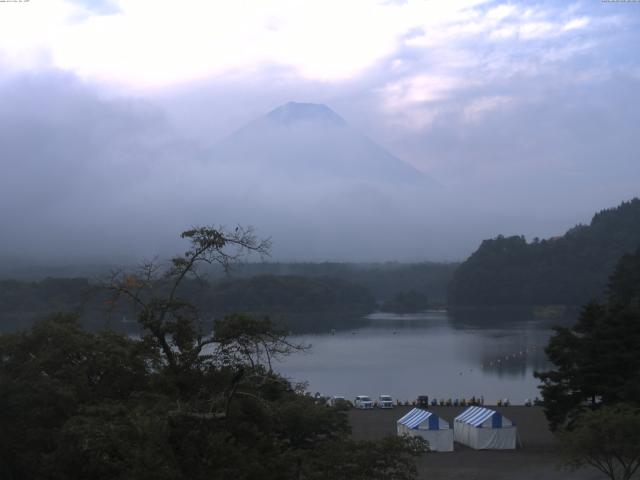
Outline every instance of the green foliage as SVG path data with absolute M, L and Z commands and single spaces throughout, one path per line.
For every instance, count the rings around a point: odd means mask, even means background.
M 261 275 L 256 277 L 232 279 L 209 283 L 201 279 L 187 278 L 182 281 L 176 293 L 182 301 L 163 306 L 171 309 L 173 314 L 187 317 L 194 314 L 190 310 L 195 306 L 207 318 L 224 316 L 236 312 L 249 313 L 258 316 L 268 315 L 279 320 L 289 328 L 299 330 L 317 326 L 326 329 L 328 317 L 334 319 L 336 315 L 358 317 L 371 312 L 375 309 L 375 301 L 368 289 L 348 281 L 325 277 L 314 277 Z M 73 312 L 83 312 L 83 319 L 97 329 L 101 327 L 110 313 L 112 319 L 112 327 L 132 327 L 118 322 L 123 318 L 133 318 L 136 314 L 136 305 L 120 300 L 114 308 L 107 296 L 89 285 L 86 280 L 49 279 L 45 282 L 28 284 L 10 281 L 0 282 L 0 309 L 3 317 L 24 315 L 31 318 L 51 309 Z M 158 293 L 169 294 L 171 286 L 165 277 L 158 277 L 154 286 Z M 46 300 L 45 291 L 54 286 L 61 292 L 54 303 Z M 141 278 L 133 277 L 128 279 L 140 290 L 147 287 Z M 173 259 L 171 268 L 184 268 L 188 262 L 184 259 Z M 31 301 L 41 295 L 45 295 L 45 300 Z M 157 318 L 152 315 L 144 321 L 151 322 Z M 3 329 L 8 330 L 8 324 Z
M 29 332 L 0 336 L 0 444 L 3 452 L 9 452 L 7 461 L 17 478 L 47 478 L 45 470 L 57 461 L 56 451 L 60 448 L 63 427 L 85 406 L 106 403 L 127 402 L 131 395 L 149 385 L 148 366 L 155 364 L 157 357 L 143 343 L 133 342 L 121 335 L 111 332 L 92 334 L 82 330 L 75 317 L 58 315 L 38 324 Z
M 565 463 L 572 468 L 579 468 L 585 465 L 590 465 L 599 470 L 612 480 L 630 480 L 640 466 L 640 409 L 622 405 L 620 406 L 606 407 L 593 411 L 586 411 L 580 416 L 574 429 L 563 431 L 560 435 Z
M 308 479 L 327 478 L 326 472 L 335 472 L 334 478 L 386 478 L 403 480 L 413 478 L 416 472 L 410 457 L 423 453 L 420 445 L 397 439 L 363 443 L 351 441 L 345 411 L 327 407 L 322 399 L 313 398 L 272 371 L 270 360 L 303 347 L 289 343 L 284 332 L 274 326 L 268 318 L 256 319 L 246 315 L 231 315 L 216 323 L 214 332 L 206 329 L 200 319 L 198 308 L 180 296 L 182 283 L 197 276 L 198 263 L 212 261 L 228 266 L 239 250 L 259 251 L 264 244 L 238 230 L 229 235 L 221 231 L 195 229 L 184 234 L 192 247 L 163 270 L 152 264 L 143 265 L 138 272 L 116 272 L 105 287 L 118 298 L 125 298 L 134 303 L 144 335 L 138 339 L 111 332 L 91 333 L 80 328 L 77 317 L 58 315 L 38 324 L 28 331 L 0 335 L 0 473 L 9 480 L 141 479 L 204 480 L 228 479 L 265 480 L 289 478 Z
M 358 317 L 376 310 L 376 301 L 393 302 L 394 297 L 404 296 L 413 291 L 426 295 L 437 305 L 446 302 L 446 288 L 457 265 L 430 262 L 412 264 L 388 263 L 357 264 L 343 263 L 278 263 L 256 262 L 235 265 L 231 273 L 213 257 L 199 262 L 199 270 L 203 275 L 189 275 L 180 283 L 178 295 L 190 304 L 197 306 L 203 318 L 208 319 L 238 312 L 249 313 L 256 316 L 268 315 L 280 324 L 295 332 L 326 331 L 332 328 L 353 328 Z M 49 278 L 39 282 L 0 281 L 0 331 L 10 331 L 29 327 L 49 312 L 60 311 L 82 314 L 83 325 L 92 330 L 103 329 L 106 320 L 110 328 L 137 334 L 137 324 L 133 321 L 138 312 L 129 304 L 112 304 L 110 298 L 85 278 L 69 279 Z M 193 228 L 184 239 L 190 240 L 199 235 L 198 244 L 215 245 L 215 234 Z M 167 294 L 171 287 L 166 277 L 156 277 L 156 288 Z M 179 269 L 188 265 L 188 254 L 174 258 L 171 267 Z M 235 249 L 225 261 L 230 262 L 240 254 Z M 404 301 L 397 307 L 409 309 Z M 142 282 L 143 278 L 131 278 L 133 282 Z
M 392 440 L 362 443 L 350 440 L 346 414 L 300 392 L 261 363 L 258 351 L 281 352 L 293 346 L 279 346 L 279 333 L 266 321 L 255 321 L 243 316 L 228 317 L 220 326 L 212 353 L 178 374 L 165 362 L 158 361 L 163 354 L 159 346 L 112 333 L 90 333 L 80 329 L 75 319 L 59 316 L 38 324 L 32 331 L 0 336 L 0 424 L 1 467 L 11 479 L 71 479 L 164 478 L 168 479 L 241 478 L 251 479 L 292 478 L 322 478 L 326 471 L 340 472 L 334 478 L 412 478 L 415 471 L 410 458 L 420 452 L 415 446 Z M 229 350 L 248 353 L 251 344 L 263 343 L 248 355 L 253 359 L 242 362 L 242 356 L 229 363 Z
M 13 280 L 0 280 L 0 329 L 5 330 L 23 328 L 33 325 L 37 317 L 41 318 L 51 311 L 66 311 L 70 313 L 77 313 L 81 311 L 91 292 L 91 288 L 87 279 L 81 278 L 62 279 L 47 278 L 39 282 L 24 282 Z
M 594 216 L 590 225 L 574 227 L 563 236 L 529 243 L 521 236 L 503 237 L 483 241 L 479 248 L 457 269 L 449 286 L 449 304 L 454 305 L 581 305 L 592 299 L 602 298 L 607 280 L 621 255 L 634 251 L 640 244 L 640 199 L 636 198 L 613 209 L 604 210 Z
M 234 278 L 246 278 L 266 275 L 289 276 L 311 278 L 327 278 L 340 279 L 365 288 L 370 291 L 377 300 L 387 300 L 400 293 L 415 290 L 421 292 L 428 292 L 429 296 L 433 302 L 443 304 L 446 300 L 446 290 L 458 263 L 437 263 L 431 262 L 409 263 L 390 262 L 380 263 L 345 263 L 329 262 L 315 263 L 305 262 L 289 263 L 267 262 L 244 263 L 235 267 L 232 273 Z M 210 269 L 211 276 L 217 278 L 222 277 L 222 269 Z
M 629 254 L 625 255 L 621 258 L 615 271 L 609 280 L 610 303 L 615 307 L 619 307 L 623 308 L 627 307 L 640 308 L 640 255 L 636 254 Z
M 367 289 L 347 281 L 324 277 L 308 278 L 297 276 L 262 275 L 245 279 L 229 280 L 213 285 L 203 300 L 203 310 L 225 314 L 232 312 L 257 312 L 270 315 L 296 313 L 345 313 L 360 315 L 374 310 L 374 299 Z
M 536 374 L 542 381 L 541 391 L 544 399 L 545 412 L 552 428 L 564 427 L 571 428 L 577 418 L 585 409 L 622 403 L 640 406 L 640 309 L 637 302 L 640 285 L 640 249 L 633 255 L 624 255 L 611 278 L 608 303 L 601 305 L 593 302 L 584 307 L 576 324 L 569 328 L 557 328 L 545 352 L 557 369 Z

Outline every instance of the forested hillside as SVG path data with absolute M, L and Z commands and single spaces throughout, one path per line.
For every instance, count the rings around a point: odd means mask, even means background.
M 338 320 L 343 316 L 359 317 L 376 309 L 375 299 L 367 288 L 344 280 L 326 277 L 307 278 L 298 276 L 259 275 L 254 277 L 205 282 L 191 280 L 183 282 L 179 291 L 181 298 L 196 305 L 199 309 L 205 322 L 209 322 L 228 314 L 239 312 L 270 316 L 294 331 L 333 328 L 340 327 Z M 106 326 L 119 329 L 126 329 L 136 327 L 131 321 L 136 313 L 126 301 L 113 305 L 105 291 L 83 278 L 71 279 L 46 279 L 40 282 L 0 281 L 0 331 L 28 327 L 36 320 L 53 311 L 81 313 L 84 324 L 93 329 L 100 329 Z M 161 291 L 166 287 L 160 284 L 156 287 Z M 326 316 L 331 316 L 331 322 L 326 323 Z
M 377 300 L 383 301 L 390 300 L 398 295 L 413 291 L 418 292 L 422 295 L 427 295 L 431 304 L 441 304 L 446 302 L 447 287 L 458 264 L 429 262 L 409 263 L 390 262 L 374 263 L 322 262 L 318 263 L 308 262 L 257 262 L 236 265 L 231 273 L 232 278 L 243 278 L 261 275 L 288 275 L 306 277 L 328 277 L 342 279 L 363 286 L 370 290 Z M 209 271 L 211 278 L 223 278 L 223 273 L 220 269 Z
M 636 198 L 611 209 L 607 209 L 595 214 L 589 225 L 578 225 L 559 237 L 529 242 L 522 236 L 505 237 L 501 235 L 494 239 L 483 241 L 479 248 L 457 269 L 449 286 L 448 297 L 449 304 L 457 306 L 506 305 L 549 305 L 553 304 L 580 305 L 592 299 L 600 299 L 604 294 L 608 278 L 621 255 L 634 251 L 640 244 L 640 199 Z
M 360 322 L 362 317 L 376 309 L 376 303 L 372 294 L 367 288 L 352 282 L 330 277 L 306 277 L 287 275 L 259 275 L 252 277 L 220 281 L 201 291 L 198 303 L 202 311 L 219 318 L 228 314 L 239 312 L 262 316 L 268 315 L 278 324 L 293 332 L 327 331 L 331 329 L 354 328 Z

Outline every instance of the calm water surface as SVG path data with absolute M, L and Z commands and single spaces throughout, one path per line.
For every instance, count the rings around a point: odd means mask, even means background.
M 543 350 L 551 333 L 552 322 L 532 318 L 529 314 L 507 313 L 495 314 L 427 312 L 407 315 L 379 313 L 369 316 L 363 327 L 345 331 L 293 336 L 295 342 L 311 344 L 311 351 L 283 359 L 278 365 L 278 370 L 293 381 L 308 381 L 310 393 L 319 392 L 324 395 L 343 395 L 351 399 L 360 393 L 376 397 L 383 392 L 401 400 L 416 398 L 420 393 L 439 398 L 483 396 L 486 403 L 493 403 L 499 398 L 509 398 L 513 403 L 520 404 L 527 398 L 539 397 L 538 382 L 533 376 L 533 371 L 546 370 L 549 366 Z

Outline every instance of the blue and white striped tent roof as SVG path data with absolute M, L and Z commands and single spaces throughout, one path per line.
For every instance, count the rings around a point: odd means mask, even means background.
M 499 412 L 482 407 L 476 406 L 472 406 L 463 411 L 463 412 L 454 419 L 457 422 L 461 422 L 469 424 L 475 427 L 479 427 L 490 418 L 492 419 L 492 428 L 501 428 L 503 425 L 503 417 Z M 511 425 L 511 422 L 507 421 L 505 426 Z
M 431 412 L 416 408 L 414 408 L 396 422 L 403 425 L 404 425 L 410 429 L 415 429 L 424 422 L 428 420 L 428 430 L 439 430 L 439 417 Z

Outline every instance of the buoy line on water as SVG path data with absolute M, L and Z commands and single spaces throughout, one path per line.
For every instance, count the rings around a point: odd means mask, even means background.
M 486 361 L 481 363 L 481 368 L 491 367 L 500 365 L 508 361 L 513 359 L 524 358 L 529 353 L 533 353 L 539 350 L 536 345 L 527 346 L 524 350 L 519 350 L 519 351 L 495 358 L 492 360 Z

